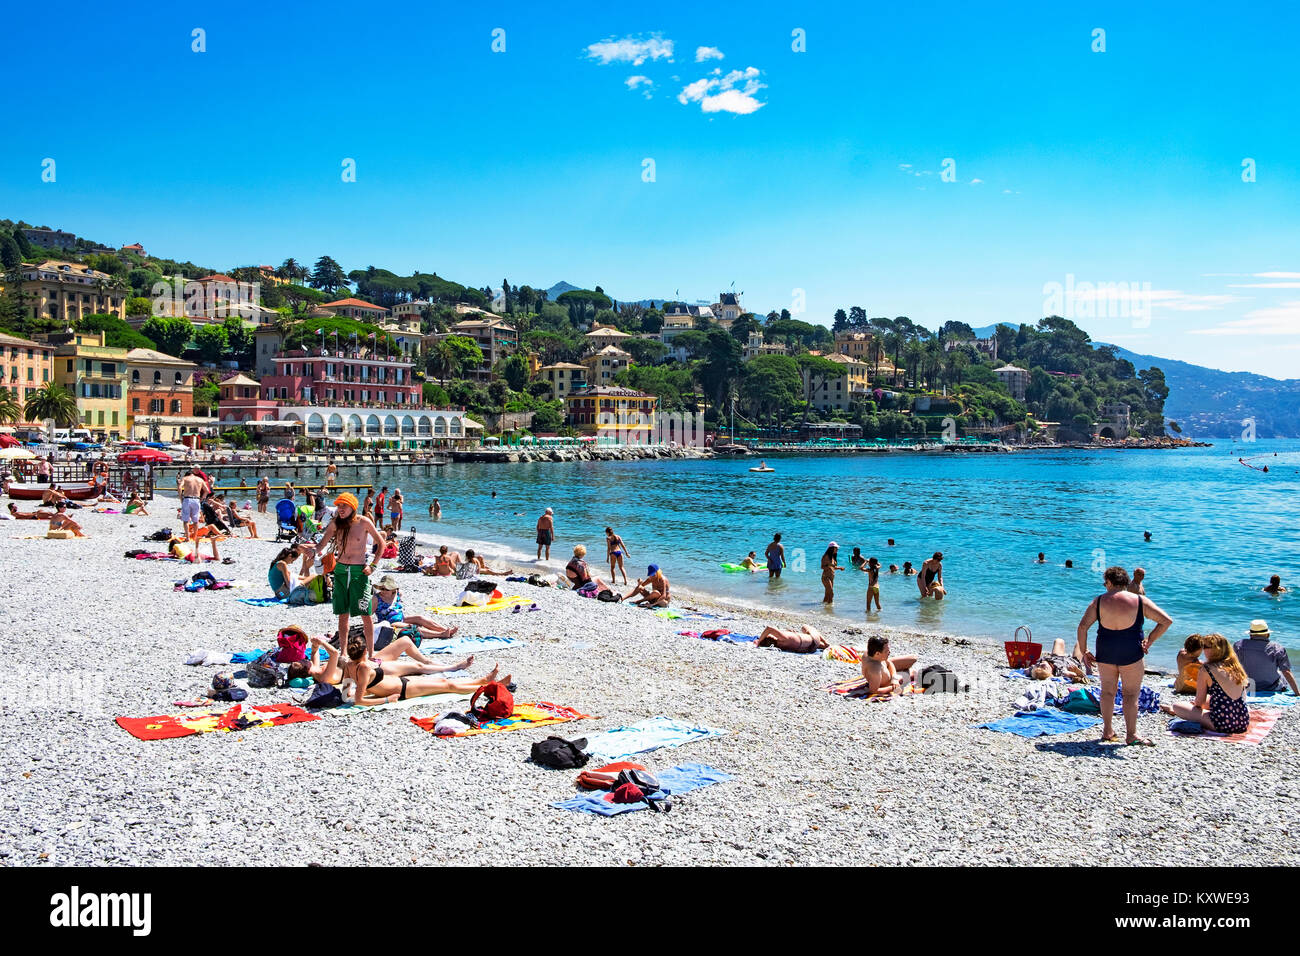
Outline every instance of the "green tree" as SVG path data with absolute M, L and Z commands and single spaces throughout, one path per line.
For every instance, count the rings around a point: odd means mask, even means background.
M 450 398 L 446 390 L 436 383 L 425 381 L 422 386 L 422 401 L 427 405 L 439 408 L 446 408 L 450 403 Z
M 24 413 L 28 421 L 38 421 L 53 420 L 56 426 L 69 427 L 78 421 L 78 412 L 76 400 L 71 392 L 54 382 L 48 382 L 30 398 L 26 400 Z
M 194 334 L 194 339 L 199 351 L 201 361 L 208 365 L 217 365 L 221 360 L 227 348 L 228 343 L 226 331 L 223 326 L 214 323 L 201 326 Z
M 236 316 L 227 317 L 222 325 L 227 341 L 226 349 L 230 359 L 238 362 L 241 367 L 248 367 L 252 365 L 255 357 L 255 330 L 245 325 L 242 319 Z
M 524 357 L 516 354 L 508 357 L 499 363 L 499 372 L 511 390 L 519 392 L 524 391 L 527 385 L 529 376 L 528 363 Z
M 140 296 L 128 298 L 126 305 L 126 316 L 148 316 L 152 314 L 152 301 L 148 297 Z
M 437 340 L 427 353 L 426 366 L 428 373 L 438 378 L 444 385 L 448 380 L 457 378 L 467 370 L 481 366 L 483 361 L 482 350 L 473 339 L 465 336 L 447 336 L 449 337 Z
M 802 385 L 798 363 L 790 357 L 781 355 L 759 355 L 746 363 L 740 389 L 740 397 L 749 416 L 753 419 L 779 423 L 787 412 L 795 408 L 801 397 Z
M 348 277 L 339 264 L 329 256 L 322 255 L 317 261 L 310 277 L 310 283 L 311 287 L 332 295 L 340 288 L 346 288 L 348 283 Z
M 194 334 L 193 328 L 188 319 L 177 316 L 153 316 L 141 326 L 140 332 L 154 343 L 153 347 L 166 354 L 178 357 L 182 355 L 186 345 Z
M 654 339 L 632 338 L 624 341 L 621 347 L 632 356 L 632 362 L 643 365 L 651 365 L 661 363 L 668 353 L 668 347 L 658 340 Z
M 11 423 L 16 424 L 23 421 L 23 406 L 18 400 L 16 389 L 12 391 L 6 388 L 0 388 L 0 423 Z
M 125 321 L 115 315 L 97 314 L 83 317 L 75 325 L 76 331 L 89 332 L 101 331 L 105 333 L 105 343 L 107 347 L 130 349 L 139 348 L 156 349 L 155 343 L 140 332 L 134 329 Z
M 196 377 L 193 393 L 193 404 L 196 414 L 213 414 L 213 410 L 218 406 L 220 392 L 218 381 L 214 378 L 208 377 L 200 378 Z
M 563 413 L 560 407 L 561 403 L 557 401 L 545 403 L 535 411 L 531 427 L 534 432 L 555 432 L 563 425 Z

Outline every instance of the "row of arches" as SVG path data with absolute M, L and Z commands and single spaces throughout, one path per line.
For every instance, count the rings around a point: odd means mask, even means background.
M 462 438 L 465 434 L 462 419 L 458 416 L 436 415 L 372 415 L 362 416 L 357 414 L 343 415 L 336 413 L 325 416 L 319 413 L 310 413 L 304 419 L 296 414 L 285 414 L 282 420 L 304 422 L 306 437 L 359 438 Z

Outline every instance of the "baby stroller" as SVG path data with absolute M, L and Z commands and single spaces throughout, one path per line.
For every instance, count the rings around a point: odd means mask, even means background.
M 280 500 L 276 506 L 277 521 L 276 542 L 297 540 L 298 532 L 296 521 L 296 506 L 294 500 L 285 498 Z

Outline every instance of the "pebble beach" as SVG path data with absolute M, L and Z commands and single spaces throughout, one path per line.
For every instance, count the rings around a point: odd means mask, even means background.
M 1100 727 L 1032 740 L 971 726 L 1010 715 L 1027 682 L 1008 679 L 1001 644 L 858 624 L 852 635 L 842 620 L 729 606 L 686 591 L 665 559 L 677 602 L 717 618 L 668 620 L 636 607 L 585 600 L 567 591 L 508 582 L 501 589 L 537 602 L 537 612 L 428 616 L 425 607 L 455 603 L 460 582 L 411 574 L 397 575 L 407 612 L 458 625 L 462 633 L 517 638 L 524 644 L 479 652 L 470 673 L 479 677 L 496 663 L 518 683 L 517 701 L 554 701 L 593 716 L 573 723 L 444 741 L 409 720 L 444 710 L 437 697 L 411 708 L 363 713 L 274 728 L 143 742 L 123 731 L 113 719 L 179 713 L 173 702 L 198 696 L 221 667 L 185 665 L 192 650 L 245 651 L 273 646 L 278 628 L 294 623 L 317 635 L 334 630 L 330 606 L 254 608 L 236 598 L 267 596 L 266 567 L 276 551 L 273 514 L 257 515 L 262 540 L 235 537 L 220 546 L 233 565 L 204 564 L 217 578 L 248 582 L 243 588 L 190 594 L 172 588 L 200 568 L 183 562 L 125 560 L 158 527 L 180 528 L 174 498 L 157 497 L 147 518 L 78 511 L 87 539 L 46 540 L 44 522 L 3 522 L 0 574 L 7 583 L 0 621 L 7 638 L 0 706 L 0 863 L 7 865 L 475 864 L 520 865 L 1296 865 L 1300 792 L 1300 706 L 1287 708 L 1259 746 L 1170 736 L 1165 715 L 1143 715 L 1138 731 L 1156 741 L 1154 749 L 1100 744 Z M 735 778 L 679 797 L 671 813 L 595 817 L 550 806 L 577 794 L 573 773 L 527 763 L 530 744 L 553 733 L 570 739 L 660 715 L 724 731 L 723 736 L 637 757 L 652 772 L 685 763 L 705 763 Z M 858 673 L 851 664 L 678 635 L 715 627 L 756 635 L 766 623 L 797 627 L 807 620 L 832 642 L 864 647 L 870 635 L 888 632 L 894 652 L 949 666 L 972 688 L 965 694 L 918 695 L 875 704 L 827 693 L 826 686 Z M 251 690 L 246 704 L 293 702 L 303 690 Z M 575 542 L 559 541 L 548 569 L 558 570 Z M 1162 676 L 1147 679 L 1168 700 Z M 1177 622 L 1164 641 L 1182 642 Z

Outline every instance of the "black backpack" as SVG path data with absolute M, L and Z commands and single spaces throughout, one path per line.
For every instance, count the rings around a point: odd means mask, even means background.
M 465 590 L 470 592 L 490 594 L 497 589 L 495 582 L 488 580 L 469 580 L 465 585 Z
M 570 742 L 554 735 L 531 745 L 531 760 L 538 765 L 554 769 L 574 769 L 584 767 L 591 757 L 583 751 L 587 744 L 587 740 L 583 738 Z
M 344 702 L 339 687 L 317 682 L 313 686 L 309 694 L 302 702 L 302 706 L 309 709 L 321 709 L 341 706 Z
M 961 685 L 957 675 L 949 669 L 941 665 L 935 664 L 925 667 L 920 674 L 920 684 L 924 693 L 952 693 L 969 692 L 969 684 Z
M 604 589 L 598 592 L 597 597 L 598 600 L 604 602 L 616 602 L 617 598 L 613 591 L 609 589 Z
M 168 541 L 172 539 L 173 535 L 172 529 L 168 528 L 163 528 L 145 537 L 144 540 L 151 541 Z
M 283 684 L 286 676 L 281 671 L 281 666 L 276 660 L 277 650 L 268 650 L 246 665 L 246 676 L 249 687 L 254 688 L 272 688 Z

